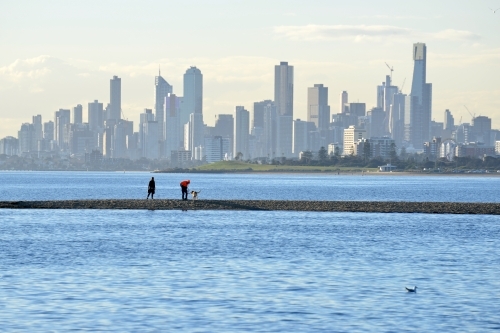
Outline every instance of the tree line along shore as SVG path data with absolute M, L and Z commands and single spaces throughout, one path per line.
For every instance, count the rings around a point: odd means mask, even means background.
M 0 201 L 0 209 L 98 209 L 161 210 L 237 210 L 260 211 L 284 211 L 339 212 L 386 213 L 417 213 L 440 214 L 467 214 L 500 215 L 500 203 L 470 203 L 448 202 L 400 202 L 360 201 L 303 201 L 281 200 L 193 200 L 187 201 L 168 199 L 145 200 L 141 199 L 107 199 L 103 200 L 75 200 L 31 201 Z

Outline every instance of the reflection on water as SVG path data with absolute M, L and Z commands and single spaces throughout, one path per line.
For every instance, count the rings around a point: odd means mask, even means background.
M 500 312 L 498 268 L 500 264 L 500 223 L 496 216 L 454 216 L 448 215 L 276 212 L 166 211 L 98 211 L 0 210 L 0 327 L 5 331 L 67 331 L 71 329 L 95 331 L 194 331 L 205 332 L 402 331 L 483 331 L 500 328 Z M 418 293 L 406 293 L 405 286 L 418 287 Z

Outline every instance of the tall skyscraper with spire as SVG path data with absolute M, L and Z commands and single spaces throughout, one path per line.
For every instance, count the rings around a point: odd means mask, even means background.
M 275 83 L 274 98 L 277 114 L 277 138 L 276 157 L 292 157 L 293 133 L 293 86 L 294 82 L 293 75 L 294 67 L 288 65 L 288 62 L 280 62 L 280 65 L 275 65 Z
M 413 46 L 413 52 L 414 68 L 412 82 L 411 92 L 406 101 L 404 122 L 405 126 L 405 140 L 415 148 L 418 149 L 423 149 L 423 143 L 430 140 L 431 113 L 432 97 L 432 84 L 426 82 L 426 47 L 425 43 L 415 43 Z
M 161 76 L 161 72 L 159 68 L 158 76 L 155 77 L 155 109 L 154 107 L 155 115 L 155 119 L 158 123 L 160 127 L 159 132 L 161 141 L 165 141 L 165 118 L 164 105 L 165 99 L 168 95 L 173 93 L 173 87 Z

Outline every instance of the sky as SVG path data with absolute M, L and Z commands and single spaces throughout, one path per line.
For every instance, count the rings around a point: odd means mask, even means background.
M 122 109 L 124 118 L 134 121 L 136 130 L 140 112 L 154 106 L 154 79 L 160 67 L 162 76 L 173 86 L 174 93 L 183 96 L 183 74 L 191 66 L 199 67 L 203 75 L 204 85 L 203 110 L 205 123 L 213 127 L 216 114 L 234 114 L 235 106 L 242 105 L 252 112 L 254 102 L 274 98 L 274 66 L 285 60 L 294 67 L 294 118 L 306 119 L 307 88 L 321 83 L 329 88 L 329 102 L 333 114 L 339 112 L 339 94 L 345 89 L 349 95 L 349 102 L 365 102 L 368 109 L 376 105 L 376 89 L 390 72 L 388 66 L 392 67 L 393 83 L 401 88 L 404 94 L 410 92 L 413 67 L 412 52 L 413 43 L 422 42 L 427 44 L 427 81 L 433 84 L 432 119 L 442 122 L 445 109 L 450 109 L 457 123 L 471 122 L 471 115 L 492 117 L 492 128 L 500 128 L 500 0 L 410 0 L 402 1 L 272 0 L 144 0 L 138 1 L 116 0 L 47 0 L 43 1 L 1 0 L 0 5 L 0 137 L 16 136 L 22 123 L 31 122 L 33 115 L 41 114 L 43 122 L 54 120 L 54 112 L 61 108 L 69 109 L 79 104 L 83 105 L 83 121 L 87 120 L 87 104 L 95 100 L 109 104 L 109 81 L 114 74 L 122 78 Z

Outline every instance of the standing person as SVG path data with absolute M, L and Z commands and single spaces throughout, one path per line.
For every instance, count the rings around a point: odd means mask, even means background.
M 190 180 L 184 180 L 180 182 L 180 185 L 182 193 L 182 200 L 187 200 L 188 198 L 188 185 L 190 184 Z
M 151 194 L 151 198 L 154 199 L 155 189 L 155 184 L 154 177 L 152 177 L 148 185 L 148 192 L 147 199 L 148 199 L 150 194 Z

